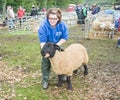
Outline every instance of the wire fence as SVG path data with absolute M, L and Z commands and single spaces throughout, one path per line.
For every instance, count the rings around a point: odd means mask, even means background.
M 26 31 L 28 33 L 37 33 L 37 31 L 40 25 L 44 19 L 46 15 L 46 12 L 39 12 L 39 15 L 37 16 L 32 17 L 34 16 L 23 16 L 25 17 L 20 20 L 16 17 L 16 19 L 14 21 L 15 27 L 13 28 L 10 27 L 8 23 L 9 23 L 8 20 L 5 22 L 7 24 L 6 29 L 9 31 L 7 32 L 11 32 L 21 30 Z M 74 26 L 78 25 L 77 22 L 78 20 L 76 12 L 74 11 L 69 12 L 63 11 L 62 14 L 62 19 L 68 27 L 68 28 L 72 26 L 74 27 Z M 84 29 L 83 33 L 84 31 L 84 36 L 87 37 L 90 31 L 91 25 L 90 26 L 91 22 L 91 21 L 88 17 L 85 21 L 85 25 Z M 25 14 L 28 15 L 30 14 Z M 82 28 L 81 29 L 82 31 Z
M 26 31 L 28 33 L 37 33 L 38 29 L 40 25 L 44 19 L 46 15 L 46 12 L 39 12 L 39 15 L 37 16 L 27 16 L 29 15 L 28 13 L 26 17 L 25 15 L 24 18 L 20 20 L 16 17 L 16 19 L 14 21 L 15 27 L 11 29 L 8 24 L 8 21 L 6 21 L 6 30 L 7 28 L 8 32 L 11 32 L 21 30 Z M 68 27 L 69 29 L 69 27 L 78 25 L 79 26 L 84 34 L 85 39 L 86 38 L 90 36 L 89 35 L 91 31 L 93 22 L 97 17 L 102 15 L 102 12 L 98 14 L 97 14 L 94 16 L 90 16 L 89 12 L 90 13 L 89 11 L 88 16 L 85 20 L 85 26 L 83 31 L 82 29 L 83 28 L 79 25 L 77 23 L 78 20 L 76 12 L 69 12 L 63 11 L 62 14 L 62 19 Z M 105 33 L 105 35 L 108 34 L 110 39 L 114 38 L 115 27 L 114 29 L 109 32 L 110 33 Z M 102 31 L 94 31 L 94 38 L 95 36 L 97 39 L 97 35 L 104 34 L 104 32 Z M 1 19 L 0 23 L 1 22 L 3 18 L 2 17 L 1 15 L 0 17 L 0 21 Z M 115 24 L 115 20 L 113 20 L 113 24 Z M 114 18 L 114 15 L 113 16 Z
M 5 20 L 4 22 L 6 25 L 7 30 L 10 32 L 18 30 L 22 30 L 30 32 L 37 32 L 38 29 L 40 25 L 46 16 L 46 12 L 39 12 L 39 15 L 37 16 L 25 16 L 21 19 L 17 18 L 17 17 L 13 20 L 15 27 L 11 28 L 12 24 L 9 24 L 9 20 Z M 65 13 L 67 12 L 62 12 L 62 19 L 65 23 L 69 27 L 76 24 L 77 22 L 77 17 L 75 12 L 69 12 Z M 30 14 L 25 14 L 28 15 Z

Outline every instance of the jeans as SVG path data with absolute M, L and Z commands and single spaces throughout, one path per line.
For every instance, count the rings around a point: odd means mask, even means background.
M 15 26 L 13 19 L 14 20 L 13 18 L 9 18 L 8 21 L 9 28 L 14 28 Z

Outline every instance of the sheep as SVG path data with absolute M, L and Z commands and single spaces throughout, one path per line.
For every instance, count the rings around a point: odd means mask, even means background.
M 57 85 L 58 87 L 62 86 L 61 74 L 62 75 L 66 75 L 67 77 L 67 84 L 68 84 L 67 88 L 68 90 L 72 90 L 73 89 L 71 81 L 72 76 L 73 72 L 79 68 L 83 63 L 84 67 L 84 75 L 87 75 L 88 74 L 88 70 L 87 66 L 88 62 L 88 56 L 86 48 L 82 45 L 77 43 L 72 44 L 64 50 L 65 49 L 63 49 L 59 46 L 53 43 L 47 42 L 46 43 L 41 50 L 41 55 L 46 58 L 49 58 L 52 66 L 53 71 L 58 75 L 58 81 Z
M 102 14 L 102 15 L 97 17 L 93 22 L 92 24 L 92 28 L 96 31 L 112 31 L 114 27 L 113 20 L 113 16 L 108 14 Z

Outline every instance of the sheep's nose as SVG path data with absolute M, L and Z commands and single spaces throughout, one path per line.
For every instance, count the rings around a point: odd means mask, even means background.
M 47 58 L 51 57 L 50 56 L 49 52 L 48 54 L 47 52 L 44 57 Z

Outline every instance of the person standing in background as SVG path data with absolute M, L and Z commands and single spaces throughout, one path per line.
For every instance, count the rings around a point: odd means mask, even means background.
M 76 13 L 78 17 L 78 21 L 77 22 L 80 26 L 83 31 L 85 30 L 85 19 L 87 16 L 87 6 L 89 5 L 85 4 L 83 5 L 85 6 L 79 5 L 77 5 L 76 8 Z
M 100 5 L 96 5 L 94 4 L 95 5 L 92 10 L 92 15 L 94 15 L 98 13 L 99 11 L 100 13 Z
M 118 38 L 117 43 L 117 47 L 120 48 L 120 38 Z
M 30 16 L 35 16 L 33 17 L 37 18 L 38 12 L 34 5 L 32 5 L 32 8 Z
M 11 6 L 7 6 L 7 17 L 9 29 L 11 29 L 15 28 L 15 24 L 14 23 L 15 19 L 15 15 L 12 7 Z
M 86 4 L 85 3 L 83 7 L 82 10 L 83 8 L 83 12 L 82 25 L 82 29 L 84 32 L 85 28 L 85 22 L 87 21 L 85 21 L 87 17 L 87 9 L 88 5 Z
M 83 5 L 76 5 L 76 9 L 75 9 L 78 19 L 77 24 L 82 24 L 83 13 L 82 6 Z
M 23 19 L 25 14 L 25 10 L 21 7 L 23 6 L 19 6 L 19 8 L 17 12 L 18 20 L 19 18 L 20 28 L 22 25 Z

